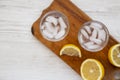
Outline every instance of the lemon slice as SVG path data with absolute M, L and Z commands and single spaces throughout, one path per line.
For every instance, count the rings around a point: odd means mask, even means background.
M 117 44 L 113 46 L 109 49 L 108 56 L 108 58 L 111 64 L 112 64 L 117 67 L 120 67 L 120 44 Z
M 60 51 L 60 55 L 67 54 L 65 55 L 72 56 L 77 56 L 81 57 L 81 51 L 80 50 L 76 45 L 72 44 L 68 44 L 64 46 L 63 46 L 61 50 Z
M 104 76 L 104 68 L 102 64 L 97 60 L 93 59 L 87 59 L 84 61 L 83 62 L 81 65 L 80 70 L 81 76 L 83 79 L 84 80 L 102 80 L 102 79 Z

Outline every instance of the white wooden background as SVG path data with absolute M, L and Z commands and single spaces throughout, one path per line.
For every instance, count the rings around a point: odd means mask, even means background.
M 31 26 L 34 21 L 39 17 L 43 9 L 47 8 L 52 1 L 53 0 L 0 0 L 0 80 L 81 80 L 81 79 L 78 74 L 74 71 L 67 65 L 42 44 L 35 38 L 32 36 L 31 31 Z M 74 3 L 91 17 L 96 20 L 103 22 L 108 28 L 112 36 L 119 41 L 120 41 L 120 0 L 72 0 L 73 4 Z

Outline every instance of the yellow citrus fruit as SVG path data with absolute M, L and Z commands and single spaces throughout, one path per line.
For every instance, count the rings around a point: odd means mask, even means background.
M 108 56 L 108 58 L 111 64 L 112 64 L 117 67 L 120 67 L 120 44 L 117 44 L 113 46 L 109 49 Z
M 76 45 L 72 44 L 66 44 L 65 47 L 64 45 L 60 51 L 60 55 L 64 55 L 63 54 L 70 56 L 77 56 L 81 57 L 81 51 L 80 50 Z
M 98 60 L 94 59 L 87 59 L 84 61 L 83 62 L 81 65 L 80 70 L 81 76 L 83 79 L 84 80 L 102 80 L 104 76 L 104 67 L 103 66 Z

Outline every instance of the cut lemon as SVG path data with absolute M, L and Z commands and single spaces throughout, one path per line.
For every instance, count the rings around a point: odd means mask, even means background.
M 117 67 L 120 67 L 120 44 L 115 44 L 117 45 L 112 46 L 109 51 L 108 54 L 108 58 L 111 64 L 112 64 Z
M 81 65 L 80 70 L 81 76 L 83 79 L 84 80 L 102 80 L 104 76 L 104 68 L 102 64 L 97 60 L 93 59 L 87 59 L 84 61 L 83 62 Z
M 60 51 L 60 55 L 64 55 L 63 54 L 70 56 L 77 56 L 81 57 L 81 51 L 80 50 L 76 45 L 72 44 L 68 44 L 64 46 L 63 46 L 61 50 Z

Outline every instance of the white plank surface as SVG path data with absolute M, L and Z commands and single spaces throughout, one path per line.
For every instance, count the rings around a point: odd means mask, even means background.
M 81 80 L 81 79 L 78 74 L 74 71 L 67 65 L 42 44 L 33 37 L 30 30 L 31 30 L 31 26 L 34 21 L 39 17 L 43 9 L 47 8 L 52 1 L 53 0 L 0 0 L 0 80 Z M 112 36 L 119 41 L 120 41 L 120 0 L 73 0 L 71 1 L 84 11 L 91 17 L 96 20 L 103 22 L 108 28 Z

